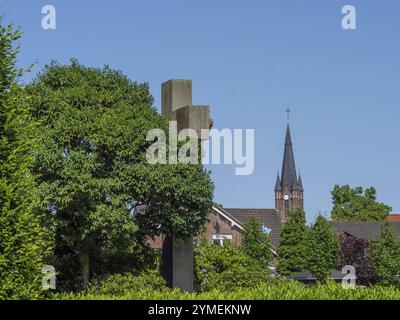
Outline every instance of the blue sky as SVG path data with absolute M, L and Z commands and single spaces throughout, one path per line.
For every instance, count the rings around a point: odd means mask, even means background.
M 400 20 L 398 16 L 400 5 L 398 0 L 341 1 L 331 0 L 228 1 L 220 0 L 72 1 L 1 0 L 0 14 L 5 16 L 5 20 L 21 27 L 25 31 L 19 63 L 24 66 L 37 61 L 34 74 L 53 58 L 65 64 L 73 57 L 88 66 L 100 66 L 107 64 L 124 72 L 133 80 L 150 83 L 151 90 L 156 99 L 155 106 L 160 107 L 160 84 L 171 78 L 193 79 L 193 99 L 195 104 L 210 104 L 215 128 L 255 128 L 255 172 L 249 176 L 235 176 L 234 166 L 210 166 L 216 187 L 215 201 L 227 207 L 257 207 L 272 208 L 274 204 L 273 190 L 277 168 L 281 166 L 285 126 L 285 111 L 288 106 L 292 110 L 291 123 L 296 164 L 302 175 L 305 192 L 305 204 L 308 220 L 312 221 L 318 212 L 327 213 L 332 209 L 330 192 L 335 184 L 349 184 L 353 186 L 375 186 L 378 191 L 378 199 L 391 205 L 394 212 L 400 212 L 399 188 L 400 184 L 400 173 L 398 169 L 400 132 L 398 128 L 400 92 Z M 44 31 L 41 27 L 41 7 L 47 4 L 55 5 L 57 12 L 57 29 Z M 357 30 L 342 30 L 341 25 L 341 7 L 347 4 L 354 5 L 357 11 Z

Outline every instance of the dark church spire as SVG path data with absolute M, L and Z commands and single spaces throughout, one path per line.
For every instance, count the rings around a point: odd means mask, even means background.
M 288 123 L 286 131 L 285 144 L 283 163 L 281 178 L 281 182 L 283 189 L 287 186 L 291 190 L 295 182 L 297 185 L 297 177 L 296 173 L 294 155 L 291 138 L 290 128 Z
M 284 148 L 283 162 L 281 176 L 278 172 L 275 188 L 275 210 L 279 213 L 282 222 L 286 222 L 291 210 L 298 208 L 303 209 L 304 205 L 304 193 L 301 175 L 297 176 L 294 157 L 290 128 L 289 124 L 287 124 Z M 290 110 L 287 110 L 287 116 L 289 121 Z

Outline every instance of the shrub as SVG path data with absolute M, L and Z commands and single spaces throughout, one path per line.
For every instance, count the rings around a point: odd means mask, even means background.
M 136 276 L 132 273 L 114 274 L 107 277 L 101 282 L 92 284 L 90 288 L 87 290 L 87 294 L 103 295 L 110 296 L 121 296 L 129 294 L 131 292 L 137 292 L 145 290 L 163 290 L 166 286 L 165 280 L 161 277 L 158 271 L 154 270 L 148 270 L 150 271 L 143 272 Z
M 240 288 L 253 287 L 261 283 L 271 279 L 267 268 L 263 267 L 256 261 L 247 255 L 238 248 L 230 243 L 226 243 L 223 247 L 212 244 L 203 245 L 197 248 L 195 258 L 195 267 L 196 287 L 197 291 L 203 292 L 215 289 L 222 291 L 229 291 Z
M 319 284 L 314 287 L 307 286 L 295 281 L 282 281 L 272 284 L 261 284 L 257 286 L 249 288 L 244 288 L 228 291 L 223 291 L 215 289 L 208 292 L 194 293 L 181 292 L 177 289 L 167 289 L 160 291 L 148 289 L 136 292 L 132 291 L 122 296 L 101 295 L 89 294 L 58 294 L 53 296 L 53 299 L 76 300 L 103 300 L 111 299 L 134 300 L 400 300 L 400 290 L 393 287 L 387 287 L 375 286 L 367 288 L 363 287 L 358 287 L 348 290 L 342 288 L 339 284 L 329 281 L 325 284 Z

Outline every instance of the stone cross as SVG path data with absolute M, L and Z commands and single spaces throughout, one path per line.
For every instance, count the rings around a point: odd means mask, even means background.
M 192 80 L 181 80 L 175 79 L 164 82 L 162 85 L 162 114 L 168 117 L 172 121 L 177 121 L 177 126 L 178 132 L 184 129 L 194 129 L 197 133 L 201 140 L 208 140 L 208 131 L 212 125 L 212 121 L 210 117 L 210 109 L 209 105 L 192 105 Z M 201 129 L 207 129 L 202 131 Z
M 162 115 L 167 116 L 170 121 L 177 121 L 177 127 L 178 131 L 185 129 L 194 129 L 201 140 L 206 140 L 209 136 L 209 130 L 212 125 L 212 121 L 210 117 L 210 107 L 207 105 L 192 105 L 192 80 L 181 80 L 173 79 L 163 83 L 161 88 L 162 92 Z M 172 231 L 172 235 L 167 235 L 164 241 L 162 251 L 162 272 L 169 286 L 173 288 L 178 288 L 184 291 L 192 292 L 194 286 L 193 245 L 193 235 L 186 239 L 177 241 Z

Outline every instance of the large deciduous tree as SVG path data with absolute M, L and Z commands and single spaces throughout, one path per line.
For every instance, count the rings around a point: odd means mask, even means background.
M 314 225 L 309 230 L 307 240 L 307 250 L 306 261 L 307 267 L 316 278 L 319 281 L 325 281 L 331 274 L 332 270 L 337 266 L 339 249 L 339 245 L 338 240 L 332 229 L 330 222 L 319 214 Z
M 57 253 L 64 265 L 69 254 L 71 268 L 77 267 L 82 278 L 78 279 L 85 288 L 91 274 L 90 263 L 104 250 L 131 252 L 148 237 L 172 231 L 182 237 L 199 232 L 206 220 L 207 213 L 211 211 L 213 187 L 209 175 L 200 164 L 149 164 L 146 159 L 146 151 L 152 142 L 146 141 L 146 136 L 150 129 L 160 128 L 168 134 L 168 122 L 152 107 L 153 101 L 147 84 L 133 82 L 120 72 L 106 67 L 101 69 L 84 67 L 73 59 L 70 65 L 63 66 L 54 62 L 45 68 L 27 89 L 32 98 L 33 117 L 41 123 L 37 135 L 41 143 L 37 151 L 34 172 L 41 175 L 37 182 L 42 199 L 42 209 L 52 216 L 56 227 Z
M 348 185 L 342 186 L 336 185 L 331 193 L 332 194 L 333 206 L 331 214 L 333 220 L 340 221 L 383 221 L 390 212 L 391 211 L 391 207 L 383 203 L 378 202 L 376 198 L 376 192 L 375 188 L 371 187 L 365 190 L 361 187 L 352 188 Z
M 308 229 L 306 225 L 306 220 L 304 211 L 300 209 L 295 209 L 290 212 L 288 221 L 284 223 L 281 232 L 278 253 L 278 264 L 277 271 L 282 275 L 290 275 L 297 272 L 303 271 L 306 267 L 306 248 L 307 250 L 306 243 Z
M 15 65 L 19 49 L 15 42 L 21 37 L 21 32 L 14 29 L 12 25 L 5 26 L 0 22 L 0 299 L 30 299 L 40 297 L 42 291 L 41 287 L 42 271 L 44 264 L 44 256 L 49 248 L 41 222 L 41 215 L 33 209 L 36 202 L 34 192 L 34 180 L 28 169 L 32 162 L 31 146 L 35 143 L 31 135 L 33 123 L 29 121 L 27 97 L 19 84 L 19 79 L 26 72 Z

